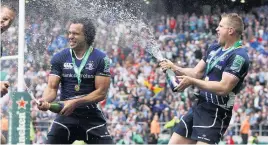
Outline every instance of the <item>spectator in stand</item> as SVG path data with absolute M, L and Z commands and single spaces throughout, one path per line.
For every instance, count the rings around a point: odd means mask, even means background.
M 177 25 L 177 22 L 175 18 L 173 17 L 171 17 L 169 21 L 169 28 L 172 30 L 176 29 Z
M 240 128 L 240 132 L 242 140 L 242 144 L 247 144 L 248 142 L 248 138 L 250 130 L 250 126 L 249 119 L 250 121 L 250 116 L 248 116 L 250 115 L 246 116 L 245 120 L 243 121 Z
M 153 139 L 152 142 L 152 144 L 157 144 L 157 141 L 159 137 L 160 131 L 160 129 L 159 118 L 157 114 L 155 114 L 152 122 L 151 123 L 150 128 L 151 128 L 150 132 Z
M 234 145 L 235 143 L 233 139 L 233 136 L 232 135 L 228 135 L 226 139 L 226 145 Z

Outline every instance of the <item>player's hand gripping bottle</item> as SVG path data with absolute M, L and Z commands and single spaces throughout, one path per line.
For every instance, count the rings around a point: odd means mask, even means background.
M 53 102 L 49 104 L 49 109 L 51 112 L 58 113 L 63 109 L 64 105 L 62 102 Z
M 178 90 L 179 81 L 178 81 L 174 72 L 175 71 L 170 70 L 172 69 L 168 69 L 164 72 L 166 73 L 166 77 L 167 81 L 173 92 L 177 92 L 178 91 L 177 88 Z

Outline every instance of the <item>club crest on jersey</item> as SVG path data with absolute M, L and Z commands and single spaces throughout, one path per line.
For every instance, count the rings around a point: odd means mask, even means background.
M 232 70 L 236 72 L 240 72 L 241 69 L 245 61 L 245 60 L 242 56 L 238 55 L 236 55 L 232 65 L 231 67 L 231 71 Z
M 89 61 L 87 65 L 86 64 L 86 69 L 89 70 L 93 70 L 94 68 L 94 62 L 93 61 Z
M 214 50 L 213 50 L 209 53 L 210 57 L 211 55 L 215 55 L 216 51 Z

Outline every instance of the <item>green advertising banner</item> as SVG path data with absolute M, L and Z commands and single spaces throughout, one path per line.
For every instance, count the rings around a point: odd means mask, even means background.
M 5 72 L 0 71 L 0 81 L 6 81 L 6 79 L 7 73 Z
M 28 92 L 15 92 L 11 93 L 11 107 L 9 111 L 9 126 L 8 143 L 11 144 L 30 144 L 30 122 L 31 118 L 30 113 L 31 103 L 31 98 Z

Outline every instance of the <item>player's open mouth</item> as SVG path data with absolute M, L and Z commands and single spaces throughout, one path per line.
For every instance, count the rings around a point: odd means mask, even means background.
M 71 41 L 69 41 L 70 46 L 71 45 L 73 45 L 77 42 Z

